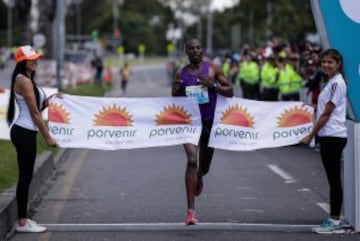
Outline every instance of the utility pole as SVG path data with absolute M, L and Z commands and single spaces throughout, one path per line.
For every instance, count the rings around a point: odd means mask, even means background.
M 213 41 L 212 36 L 213 38 L 213 13 L 209 6 L 208 11 L 208 13 L 207 18 L 208 16 L 207 27 L 207 52 L 211 55 L 213 51 Z
M 266 20 L 267 24 L 266 35 L 268 41 L 271 37 L 272 35 L 271 27 L 272 29 L 272 0 L 267 0 L 267 22 Z
M 197 38 L 202 39 L 202 14 L 200 10 L 198 14 L 199 19 L 197 25 L 197 35 L 196 33 Z
M 112 0 L 113 18 L 113 37 L 115 36 L 115 32 L 116 34 L 119 30 L 118 29 L 118 21 L 119 15 L 118 4 L 117 0 Z M 115 43 L 115 40 L 113 43 L 113 50 L 115 54 L 116 52 L 116 47 L 117 47 Z
M 118 4 L 119 4 L 117 0 L 112 0 L 112 4 L 113 16 L 113 33 L 118 30 L 118 21 L 119 15 Z
M 7 26 L 8 24 L 7 33 L 7 39 L 8 47 L 11 47 L 12 45 L 12 9 L 14 6 L 14 0 L 3 0 L 7 7 Z
M 81 12 L 81 8 L 82 0 L 72 0 L 72 3 L 75 7 L 76 24 L 76 30 L 77 40 L 80 41 L 80 37 L 82 32 L 81 23 L 82 19 Z
M 122 37 L 120 34 L 120 32 L 118 24 L 118 20 L 120 15 L 119 6 L 121 6 L 124 2 L 124 0 L 112 0 L 113 20 L 113 38 L 114 36 L 113 49 L 115 53 L 117 45 L 122 45 Z M 120 42 L 115 41 L 118 37 L 119 41 Z
M 248 18 L 249 17 L 248 35 L 248 43 L 251 45 L 249 46 L 253 46 L 254 42 L 254 11 L 252 10 L 250 10 L 249 14 Z
M 57 37 L 56 38 L 56 76 L 57 86 L 60 92 L 62 89 L 62 83 L 64 64 L 65 41 L 65 33 L 66 35 L 65 26 L 65 1 L 61 0 L 57 0 L 56 15 L 56 26 L 57 30 L 56 33 Z
M 8 31 L 7 35 L 8 47 L 11 47 L 12 45 L 12 8 L 10 2 L 12 1 L 9 1 L 8 6 Z

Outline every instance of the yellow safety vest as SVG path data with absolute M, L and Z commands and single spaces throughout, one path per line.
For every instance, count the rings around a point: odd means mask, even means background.
M 259 81 L 259 67 L 257 63 L 253 61 L 245 61 L 241 63 L 239 73 L 237 82 L 238 81 L 242 80 L 245 82 L 249 84 L 257 84 Z
M 274 66 L 268 62 L 265 62 L 265 63 L 262 68 L 260 74 L 261 79 L 261 83 L 262 87 L 267 88 L 278 88 L 277 77 L 279 70 L 276 66 Z
M 300 91 L 303 86 L 303 84 L 302 77 L 297 73 L 292 65 L 288 64 L 286 64 L 284 69 L 280 70 L 279 75 L 279 81 L 278 79 L 279 85 L 279 91 L 281 94 L 296 93 Z
M 228 77 L 230 73 L 230 64 L 229 62 L 225 60 L 225 61 L 222 65 L 222 71 L 225 77 Z

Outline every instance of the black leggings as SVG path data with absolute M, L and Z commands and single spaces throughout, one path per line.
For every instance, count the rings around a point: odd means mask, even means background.
M 27 218 L 27 209 L 29 189 L 30 185 L 33 175 L 34 167 L 36 156 L 37 144 L 36 139 L 37 131 L 29 130 L 16 125 L 13 125 L 10 133 L 12 142 L 15 147 L 17 154 L 18 167 L 19 177 L 16 192 L 18 214 L 18 218 Z
M 343 198 L 343 194 L 341 176 L 341 162 L 342 154 L 347 142 L 347 138 L 331 137 L 319 137 L 320 147 L 320 151 L 321 157 L 326 173 L 330 189 L 330 216 L 340 216 Z

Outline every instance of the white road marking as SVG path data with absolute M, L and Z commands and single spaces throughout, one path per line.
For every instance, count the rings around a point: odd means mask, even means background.
M 312 189 L 308 188 L 300 188 L 302 189 L 298 189 L 298 191 L 303 193 L 306 198 L 311 202 L 314 203 L 322 209 L 325 213 L 329 214 L 329 212 L 330 208 L 328 203 L 319 201 L 319 197 Z
M 237 199 L 242 200 L 256 200 L 256 198 L 252 197 L 240 197 Z
M 285 180 L 285 183 L 295 183 L 296 181 L 293 177 L 288 174 L 283 170 L 277 166 L 275 165 L 270 164 L 268 165 L 267 165 L 270 169 L 271 170 L 276 174 L 278 175 Z
M 243 209 L 244 212 L 248 212 L 259 213 L 264 213 L 264 210 L 258 209 Z
M 97 232 L 101 231 L 105 232 L 124 231 L 181 231 L 196 230 L 219 231 L 258 231 L 281 232 L 311 232 L 311 228 L 317 225 L 287 224 L 256 223 L 233 223 L 229 222 L 209 223 L 202 223 L 200 222 L 196 225 L 187 226 L 183 223 L 109 223 L 79 224 L 40 224 L 47 227 L 49 232 L 67 232 L 76 231 Z
M 316 200 L 314 192 L 309 188 L 303 188 L 297 190 L 300 191 L 304 193 L 308 193 L 307 196 L 309 199 L 310 200 L 314 200 L 317 205 L 324 211 L 328 214 L 330 210 L 329 205 L 328 203 L 320 202 L 316 202 L 315 199 Z M 292 176 L 288 174 L 280 168 L 278 166 L 269 164 L 268 167 L 275 173 L 281 177 L 285 180 L 285 183 L 295 183 L 296 181 Z
M 305 192 L 311 192 L 313 191 L 309 188 L 301 188 L 303 189 L 298 189 L 298 191 Z
M 317 205 L 327 213 L 330 213 L 330 208 L 328 203 L 326 203 L 318 202 Z

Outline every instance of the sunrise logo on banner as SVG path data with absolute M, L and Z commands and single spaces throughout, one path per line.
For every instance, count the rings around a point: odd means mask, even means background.
M 281 116 L 277 117 L 278 121 L 277 123 L 279 128 L 280 127 L 292 127 L 306 124 L 312 121 L 313 117 L 313 114 L 307 109 L 303 107 L 300 107 L 296 106 L 294 107 L 289 109 L 285 109 Z
M 306 135 L 312 130 L 313 124 L 313 110 L 310 106 L 305 106 L 300 102 L 272 102 L 256 101 L 238 98 L 229 98 L 219 97 L 217 103 L 215 114 L 214 122 L 209 143 L 211 147 L 229 150 L 245 151 L 266 148 L 285 146 L 296 144 Z
M 125 107 L 121 107 L 116 105 L 117 104 L 113 104 L 112 106 L 107 107 L 103 107 L 101 111 L 97 114 L 95 115 L 94 124 L 96 126 L 131 126 L 133 125 L 133 121 L 132 116 Z
M 229 106 L 225 112 L 223 114 L 221 118 L 221 123 L 227 125 L 241 126 L 245 127 L 249 127 L 253 128 L 255 123 L 254 124 L 254 119 L 252 115 L 249 113 L 247 109 L 237 104 L 234 106 Z
M 196 116 L 197 120 L 197 125 L 192 125 L 192 115 L 188 113 L 184 106 L 180 106 L 176 104 L 172 104 L 164 107 L 160 112 L 155 115 L 155 120 L 156 126 L 150 130 L 150 138 L 155 141 L 160 141 L 165 137 L 166 141 L 172 142 L 177 140 L 183 143 L 188 143 L 187 140 L 192 140 L 194 135 L 196 138 L 191 143 L 198 145 L 198 141 L 196 142 L 194 141 L 199 139 L 201 130 L 201 124 L 199 116 Z M 197 106 L 195 102 L 191 101 L 190 104 Z M 190 106 L 186 107 L 189 108 Z
M 155 121 L 157 125 L 170 125 L 187 124 L 191 124 L 191 115 L 187 113 L 187 111 L 182 107 L 178 106 L 174 104 L 174 105 L 166 107 L 158 114 L 156 114 L 156 119 Z
M 60 104 L 50 102 L 49 104 L 48 111 L 48 119 L 50 122 L 59 123 L 66 123 L 66 124 L 70 123 L 70 115 L 62 105 Z
M 67 141 L 70 142 L 72 136 L 75 129 L 70 127 L 71 121 L 70 123 L 71 118 L 70 114 L 62 104 L 54 102 L 58 99 L 54 98 L 50 100 L 48 108 L 48 120 L 49 126 L 48 124 L 49 132 L 50 132 L 52 136 L 56 136 L 57 141 L 60 146 Z
M 58 98 L 52 99 L 49 108 L 49 129 L 51 134 L 57 141 L 61 147 L 74 148 L 83 148 L 109 150 L 138 148 L 145 147 L 162 146 L 189 143 L 197 144 L 201 133 L 201 121 L 200 112 L 197 104 L 192 99 L 184 97 L 154 98 L 105 98 L 64 95 L 63 99 Z

